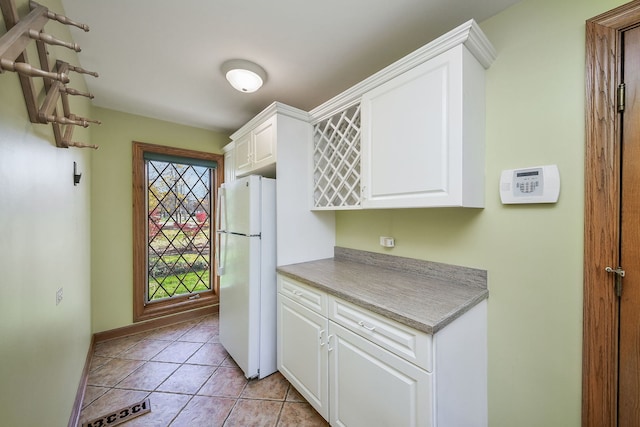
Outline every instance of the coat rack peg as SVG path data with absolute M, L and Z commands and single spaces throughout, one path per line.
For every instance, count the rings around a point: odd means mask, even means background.
M 94 98 L 94 95 L 90 93 L 84 92 L 79 91 L 75 89 L 66 87 L 61 87 L 59 92 L 67 93 L 65 94 L 76 96 L 81 96 L 86 97 L 92 99 Z
M 90 75 L 97 78 L 98 77 L 99 77 L 98 73 L 90 71 L 87 70 L 81 67 L 75 66 L 68 64 L 69 71 L 70 70 L 78 73 Z
M 83 117 L 77 117 L 76 120 L 80 120 L 84 122 L 92 123 L 100 125 L 103 123 L 100 120 L 87 118 Z
M 54 13 L 54 12 L 47 10 L 46 13 L 48 18 L 59 22 L 66 25 L 70 25 L 75 26 L 87 32 L 89 31 L 89 25 L 79 23 L 74 21 L 63 15 Z M 32 10 L 42 5 L 34 1 L 30 1 L 30 7 Z
M 69 117 L 70 119 L 78 121 L 92 123 L 99 125 L 103 123 L 99 120 L 93 119 L 77 116 L 73 114 L 70 114 Z
M 29 30 L 28 32 L 30 39 L 38 40 L 51 45 L 55 45 L 62 46 L 80 53 L 81 49 L 77 43 L 69 43 L 58 39 L 48 34 L 34 30 Z
M 88 144 L 77 142 L 68 142 L 67 145 L 79 148 L 91 148 L 96 150 L 99 149 L 99 146 L 94 144 Z
M 61 116 L 49 115 L 44 117 L 47 122 L 51 123 L 55 123 L 67 125 L 72 125 L 81 126 L 85 128 L 89 126 L 89 123 L 85 120 L 76 120 Z
M 0 70 L 16 72 L 31 77 L 41 77 L 59 81 L 63 83 L 67 83 L 70 81 L 68 76 L 64 73 L 60 73 L 48 72 L 34 67 L 28 64 L 21 62 L 15 62 L 4 59 L 0 59 Z

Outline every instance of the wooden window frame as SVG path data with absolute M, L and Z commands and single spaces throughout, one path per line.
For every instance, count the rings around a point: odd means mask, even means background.
M 163 301 L 159 301 L 147 304 L 145 298 L 148 271 L 146 267 L 147 263 L 147 209 L 146 204 L 147 192 L 144 153 L 150 152 L 172 156 L 199 159 L 216 162 L 218 166 L 215 171 L 215 180 L 214 187 L 221 184 L 224 179 L 224 160 L 223 155 L 179 148 L 133 141 L 133 252 L 133 321 L 138 322 L 175 314 L 208 306 L 212 306 L 219 303 L 219 284 L 214 260 L 215 246 L 211 254 L 212 292 L 201 292 L 199 298 L 189 299 L 189 295 L 179 295 Z M 212 188 L 212 200 L 217 201 L 217 188 Z M 210 238 L 215 242 L 213 234 Z M 210 215 L 214 218 L 214 211 Z
M 621 125 L 616 106 L 617 87 L 620 82 L 621 32 L 640 23 L 640 1 L 636 0 L 588 20 L 586 24 L 586 119 L 584 264 L 583 329 L 582 426 L 617 426 L 618 384 L 618 302 L 614 290 L 614 277 L 604 271 L 606 266 L 617 265 L 619 259 L 620 175 L 620 149 Z

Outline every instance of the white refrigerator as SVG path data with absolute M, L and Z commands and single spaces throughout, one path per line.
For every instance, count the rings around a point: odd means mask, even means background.
M 276 372 L 276 196 L 276 181 L 272 179 L 251 175 L 220 186 L 217 216 L 217 270 L 220 282 L 219 329 L 220 342 L 242 370 L 247 378 L 261 378 Z

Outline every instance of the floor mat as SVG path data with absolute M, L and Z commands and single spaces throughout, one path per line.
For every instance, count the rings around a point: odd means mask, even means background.
M 82 427 L 112 427 L 127 421 L 151 411 L 150 400 L 147 398 L 142 401 L 105 415 L 88 422 L 82 424 Z

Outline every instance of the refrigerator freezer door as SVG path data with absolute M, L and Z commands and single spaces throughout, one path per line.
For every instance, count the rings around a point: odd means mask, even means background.
M 258 376 L 260 351 L 259 345 L 260 323 L 260 284 L 261 262 L 260 249 L 261 243 L 259 237 L 249 237 L 227 233 L 221 239 L 223 247 L 225 275 L 220 276 L 219 334 L 220 342 L 244 372 L 247 378 Z
M 261 226 L 260 222 L 261 216 L 261 177 L 252 175 L 224 184 L 222 209 L 219 227 L 224 231 L 246 235 L 259 235 L 261 232 Z

